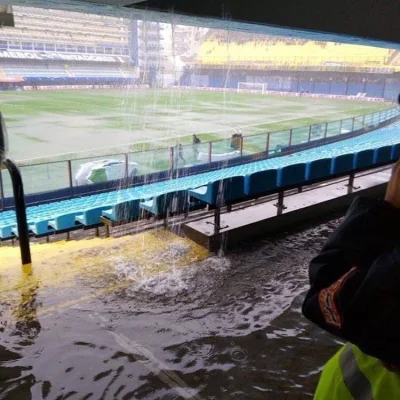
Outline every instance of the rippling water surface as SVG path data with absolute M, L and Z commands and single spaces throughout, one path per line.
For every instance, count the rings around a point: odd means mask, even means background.
M 185 268 L 171 269 L 146 277 L 137 266 L 118 262 L 118 255 L 111 273 L 91 279 L 83 278 L 68 288 L 45 288 L 38 292 L 34 284 L 18 295 L 19 306 L 9 319 L 7 301 L 3 301 L 1 315 L 2 326 L 0 352 L 0 392 L 3 399 L 226 399 L 311 399 L 321 367 L 338 346 L 334 339 L 308 323 L 301 315 L 300 308 L 307 285 L 307 264 L 337 224 L 336 220 L 301 232 L 262 241 L 191 264 Z M 109 284 L 110 280 L 128 283 L 100 296 L 88 296 L 77 302 L 69 300 L 92 294 Z M 162 256 L 167 260 L 183 250 L 178 246 Z M 64 297 L 68 300 L 62 308 L 51 306 Z

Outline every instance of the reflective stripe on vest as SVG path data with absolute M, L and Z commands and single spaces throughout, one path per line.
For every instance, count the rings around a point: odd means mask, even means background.
M 352 397 L 356 400 L 373 400 L 373 393 L 371 384 L 362 372 L 359 367 L 353 351 L 351 343 L 347 343 L 341 355 L 339 360 L 340 366 L 343 376 L 344 382 Z

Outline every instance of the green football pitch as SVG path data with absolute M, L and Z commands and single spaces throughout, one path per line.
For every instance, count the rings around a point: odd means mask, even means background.
M 388 104 L 359 101 L 270 96 L 255 94 L 167 90 L 93 90 L 77 91 L 4 92 L 0 93 L 0 108 L 8 125 L 10 148 L 10 156 L 18 161 L 34 158 L 61 158 L 66 159 L 131 151 L 164 148 L 178 143 L 191 143 L 193 133 L 198 134 L 203 142 L 228 138 L 239 129 L 243 135 L 253 135 L 268 131 L 275 131 L 332 121 L 369 113 L 386 108 Z
M 292 128 L 292 144 L 301 143 L 308 140 L 310 133 L 309 126 L 330 121 L 326 129 L 326 136 L 333 136 L 352 129 L 353 123 L 351 119 L 341 122 L 336 121 L 375 112 L 390 107 L 391 104 L 356 101 L 301 97 L 285 97 L 257 94 L 168 90 L 91 90 L 79 91 L 0 92 L 0 109 L 6 120 L 9 136 L 10 157 L 20 164 L 27 194 L 69 187 L 69 166 L 65 160 L 71 160 L 71 170 L 73 179 L 81 164 L 101 158 L 125 160 L 124 153 L 129 153 L 128 161 L 138 163 L 138 173 L 143 174 L 169 169 L 170 157 L 169 147 L 179 143 L 183 144 L 183 159 L 176 160 L 178 166 L 198 164 L 197 154 L 191 145 L 193 134 L 197 134 L 202 142 L 198 149 L 208 160 L 209 141 L 213 141 L 212 154 L 232 152 L 230 136 L 238 131 L 244 135 L 243 155 L 265 151 L 268 142 L 270 151 L 288 143 L 290 132 Z M 12 195 L 8 174 L 2 173 L 5 197 Z M 325 126 L 312 130 L 312 140 L 325 135 Z M 361 127 L 362 117 L 355 120 L 354 127 Z M 268 139 L 266 132 L 272 132 Z

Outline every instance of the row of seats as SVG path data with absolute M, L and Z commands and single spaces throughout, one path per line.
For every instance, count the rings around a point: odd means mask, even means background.
M 114 221 L 139 218 L 141 210 L 157 215 L 164 214 L 166 209 L 173 212 L 186 211 L 185 207 L 195 207 L 195 202 L 181 208 L 181 197 L 188 196 L 209 204 L 216 204 L 216 187 L 222 185 L 232 188 L 231 181 L 240 182 L 240 190 L 224 194 L 226 201 L 232 201 L 240 195 L 252 196 L 267 191 L 309 182 L 357 169 L 371 167 L 399 158 L 400 123 L 353 138 L 284 156 L 276 157 L 208 172 L 106 193 L 71 199 L 66 201 L 41 205 L 27 208 L 28 225 L 31 232 L 36 235 L 43 235 L 52 232 L 61 232 L 80 226 L 92 226 L 100 223 L 100 217 L 104 216 Z M 7 239 L 18 235 L 16 228 L 16 217 L 14 211 L 0 212 L 0 239 Z

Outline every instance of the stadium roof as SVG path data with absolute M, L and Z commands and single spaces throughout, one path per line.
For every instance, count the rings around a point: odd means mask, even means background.
M 27 5 L 25 6 L 63 9 L 71 11 L 78 11 L 141 19 L 152 19 L 162 22 L 171 22 L 172 17 L 168 13 L 173 11 L 175 23 L 180 24 L 205 26 L 218 29 L 228 29 L 318 40 L 370 45 L 400 49 L 400 3 L 396 0 L 365 0 L 359 1 L 347 0 L 218 0 L 73 0 L 0 0 L 0 4 Z

